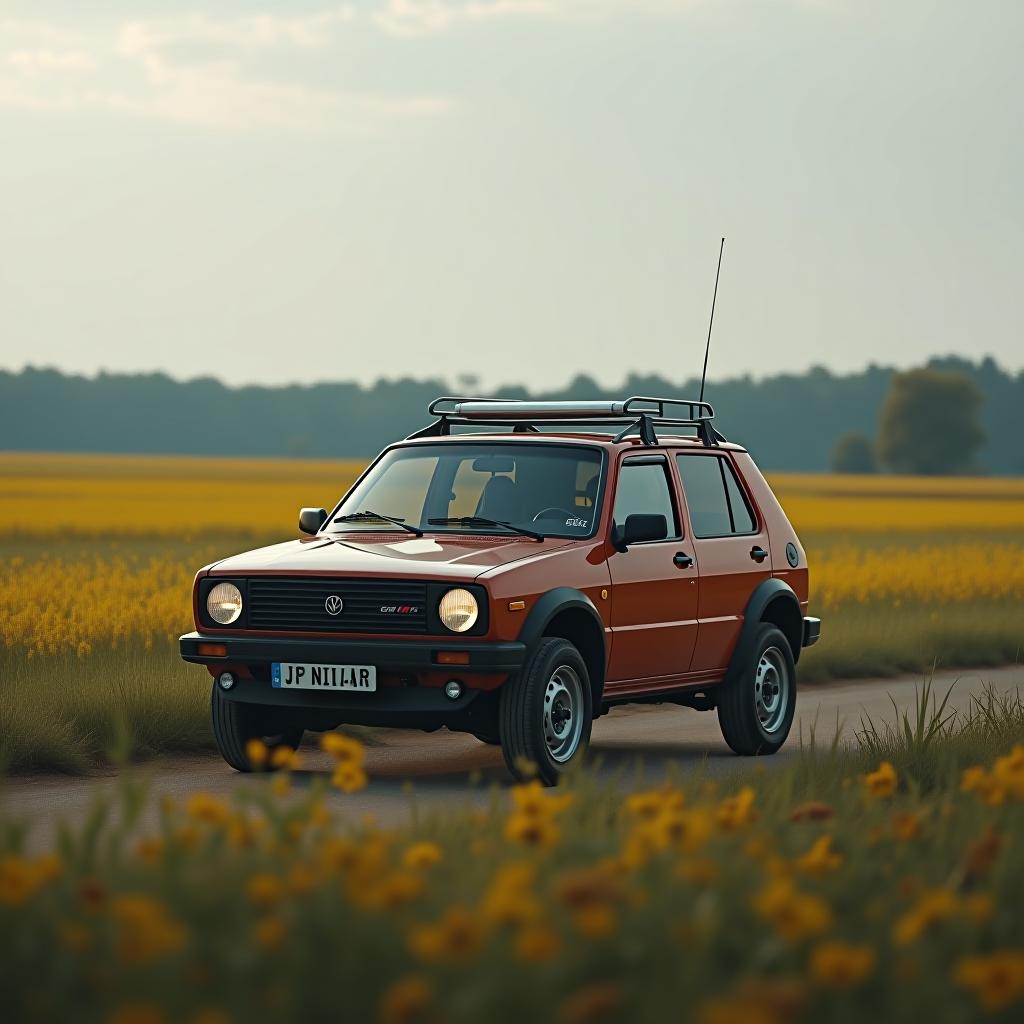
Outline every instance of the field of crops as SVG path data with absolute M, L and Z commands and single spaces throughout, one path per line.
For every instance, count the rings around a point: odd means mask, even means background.
M 189 592 L 195 569 L 214 558 L 293 535 L 299 505 L 331 505 L 361 469 L 360 463 L 345 462 L 0 454 L 0 670 L 9 699 L 0 710 L 0 754 L 12 767 L 53 766 L 75 768 L 102 754 L 125 724 L 145 751 L 207 745 L 204 672 L 178 664 L 175 638 L 191 627 Z M 932 664 L 983 666 L 1019 660 L 1024 650 L 1024 479 L 938 479 L 781 475 L 771 479 L 810 552 L 812 610 L 825 619 L 825 639 L 801 661 L 801 681 L 924 670 Z

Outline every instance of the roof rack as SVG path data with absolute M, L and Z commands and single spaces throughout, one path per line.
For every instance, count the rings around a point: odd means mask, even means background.
M 617 401 L 540 401 L 443 396 L 429 403 L 428 414 L 438 417 L 433 423 L 410 435 L 408 439 L 450 435 L 452 425 L 476 425 L 507 426 L 515 433 L 538 432 L 537 423 L 562 426 L 586 424 L 590 426 L 623 427 L 613 438 L 617 443 L 636 431 L 644 445 L 658 444 L 655 426 L 693 426 L 704 446 L 714 446 L 726 440 L 713 426 L 714 411 L 711 405 L 704 401 L 636 396 Z

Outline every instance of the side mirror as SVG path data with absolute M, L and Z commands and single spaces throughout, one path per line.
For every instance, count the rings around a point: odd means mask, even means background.
M 667 539 L 668 534 L 667 518 L 661 514 L 651 514 L 635 513 L 627 516 L 624 524 L 621 528 L 617 528 L 617 548 L 624 551 L 630 544 Z
M 323 508 L 302 507 L 300 510 L 298 523 L 300 532 L 312 535 L 317 533 L 326 521 L 327 517 L 327 511 Z

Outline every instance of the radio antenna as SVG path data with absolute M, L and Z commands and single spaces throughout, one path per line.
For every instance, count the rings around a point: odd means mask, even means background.
M 702 377 L 700 390 L 699 401 L 703 401 L 709 354 L 715 307 L 725 238 L 722 236 L 721 243 L 712 304 Z

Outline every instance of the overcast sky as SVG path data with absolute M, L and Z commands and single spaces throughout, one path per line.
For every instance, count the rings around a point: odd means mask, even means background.
M 580 371 L 612 383 L 629 371 L 658 371 L 680 379 L 699 371 L 720 235 L 727 236 L 710 376 L 916 362 L 938 353 L 991 354 L 1014 371 L 1024 367 L 1024 58 L 1024 5 L 1017 0 L 364 0 L 358 2 L 187 0 L 1 0 L 0 5 L 0 366 L 51 365 L 75 371 L 162 369 L 180 377 L 215 375 L 233 384 L 477 373 L 484 383 L 560 384 Z

